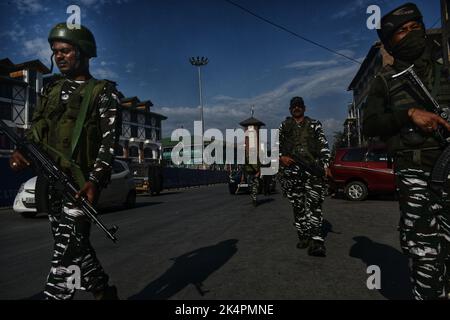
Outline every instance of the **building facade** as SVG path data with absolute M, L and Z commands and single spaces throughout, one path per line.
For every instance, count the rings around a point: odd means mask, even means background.
M 122 98 L 120 108 L 122 125 L 119 143 L 116 149 L 116 157 L 140 163 L 149 162 L 159 162 L 162 158 L 162 146 L 161 142 L 162 128 L 162 121 L 167 119 L 167 117 L 151 111 L 152 104 L 151 100 L 141 101 L 136 97 Z
M 380 42 L 375 42 L 371 47 L 354 78 L 352 80 L 348 88 L 349 91 L 353 91 L 353 97 L 352 102 L 348 106 L 347 118 L 344 123 L 344 135 L 348 147 L 360 146 L 367 144 L 367 142 L 362 135 L 362 119 L 364 107 L 367 99 L 371 84 L 378 72 L 386 65 L 393 63 L 393 57 L 389 55 Z
M 39 101 L 39 95 L 43 85 L 43 76 L 51 72 L 43 63 L 38 60 L 27 61 L 19 64 L 15 64 L 7 58 L 0 60 L 0 119 L 10 121 L 11 125 L 16 128 L 17 133 L 22 135 L 24 131 L 30 127 L 32 114 Z M 7 156 L 11 153 L 13 147 L 4 135 L 0 135 L 0 155 Z

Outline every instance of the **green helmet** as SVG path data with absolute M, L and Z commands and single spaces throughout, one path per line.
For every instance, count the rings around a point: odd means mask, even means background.
M 51 29 L 48 38 L 50 45 L 54 41 L 58 41 L 67 42 L 79 47 L 79 48 L 84 54 L 90 58 L 93 57 L 97 57 L 96 46 L 95 38 L 90 30 L 84 26 L 80 26 L 80 29 L 69 29 L 66 23 L 59 23 Z

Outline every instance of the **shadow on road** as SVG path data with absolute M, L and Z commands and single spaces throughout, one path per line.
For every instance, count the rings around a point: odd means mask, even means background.
M 29 297 L 22 299 L 20 300 L 45 300 L 46 297 L 43 291 L 40 292 L 35 294 Z
M 148 206 L 163 204 L 165 202 L 161 202 L 154 201 L 150 202 L 142 202 L 136 203 L 134 209 L 139 208 L 145 207 Z
M 34 217 L 31 219 L 38 219 L 36 220 L 43 219 L 47 220 L 48 218 L 48 214 L 46 213 L 39 213 Z
M 275 199 L 271 198 L 265 198 L 263 199 L 258 199 L 258 206 L 263 205 L 267 203 L 269 203 L 275 201 Z
M 116 212 L 131 210 L 154 205 L 158 205 L 164 203 L 164 202 L 153 201 L 149 201 L 147 202 L 139 202 L 135 204 L 134 208 L 128 209 L 129 208 L 117 207 L 103 208 L 99 210 L 99 212 L 101 215 L 108 214 Z
M 146 193 L 138 194 L 138 197 L 158 197 L 170 195 L 180 194 L 182 192 L 174 191 L 166 191 L 168 192 L 162 191 L 161 193 L 156 195 L 152 195 L 148 193 Z
M 391 193 L 387 194 L 369 194 L 366 200 L 381 201 L 398 201 L 398 197 L 397 194 L 394 194 Z M 338 193 L 333 193 L 329 195 L 330 198 L 340 200 L 344 200 L 348 202 L 350 202 L 350 200 L 348 200 L 343 192 L 336 192 Z
M 236 243 L 239 241 L 235 239 L 229 239 L 212 246 L 204 247 L 187 253 L 172 259 L 174 263 L 165 273 L 145 287 L 142 291 L 130 297 L 129 300 L 164 300 L 168 299 L 191 284 L 194 285 L 200 295 L 203 296 L 209 291 L 203 287 L 203 282 L 213 273 L 222 267 L 237 251 Z
M 328 236 L 329 233 L 340 234 L 342 233 L 340 232 L 334 231 L 333 228 L 332 224 L 327 220 L 325 219 L 323 219 L 322 226 L 322 232 L 324 239 Z
M 392 300 L 401 300 L 412 299 L 412 287 L 409 278 L 409 271 L 408 260 L 406 256 L 396 249 L 390 246 L 372 241 L 372 240 L 364 236 L 358 236 L 353 238 L 356 242 L 351 248 L 349 254 L 352 257 L 361 259 L 367 266 L 374 265 L 379 266 L 381 273 L 381 289 L 377 290 L 386 298 Z

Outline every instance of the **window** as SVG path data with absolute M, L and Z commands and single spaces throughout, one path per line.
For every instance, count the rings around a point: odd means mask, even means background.
M 122 113 L 122 120 L 128 122 L 130 122 L 130 115 L 129 111 L 124 110 Z
M 359 162 L 364 161 L 364 158 L 366 153 L 366 149 L 349 149 L 346 154 L 343 156 L 342 161 L 355 162 Z
M 129 156 L 132 157 L 139 157 L 139 151 L 138 147 L 134 146 L 131 146 L 129 149 Z
M 145 115 L 143 114 L 138 114 L 138 118 L 137 119 L 139 124 L 144 125 L 145 123 Z
M 122 125 L 122 133 L 124 137 L 129 138 L 131 137 L 131 130 L 129 125 Z
M 367 161 L 376 162 L 384 162 L 388 161 L 389 157 L 388 159 L 387 151 L 382 149 L 375 149 L 369 151 L 366 158 Z
M 138 132 L 136 133 L 138 133 L 137 137 L 141 139 L 145 139 L 145 128 L 138 127 Z
M 153 158 L 153 153 L 151 148 L 145 148 L 144 151 L 144 158 L 151 159 Z

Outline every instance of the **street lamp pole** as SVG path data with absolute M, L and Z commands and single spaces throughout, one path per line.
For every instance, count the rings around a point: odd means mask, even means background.
M 196 66 L 198 70 L 199 93 L 200 108 L 201 110 L 200 118 L 202 126 L 202 143 L 201 147 L 202 153 L 201 157 L 202 161 L 202 166 L 203 164 L 203 155 L 204 143 L 203 139 L 204 133 L 204 126 L 203 105 L 202 89 L 201 72 L 201 67 L 206 65 L 209 61 L 208 58 L 204 57 L 198 57 L 198 55 L 195 59 L 195 57 L 191 57 L 189 61 L 190 61 L 191 65 Z

